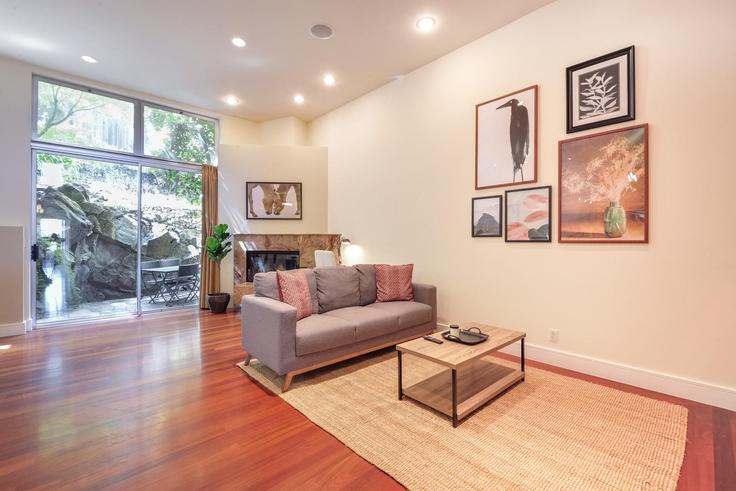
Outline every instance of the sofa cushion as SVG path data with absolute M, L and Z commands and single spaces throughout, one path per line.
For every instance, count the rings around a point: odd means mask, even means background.
M 376 278 L 374 265 L 370 264 L 361 264 L 352 266 L 358 271 L 359 281 L 359 305 L 364 306 L 376 302 Z
M 390 314 L 398 316 L 399 324 L 399 329 L 403 329 L 415 326 L 432 321 L 433 312 L 432 308 L 428 305 L 412 301 L 396 301 L 394 302 L 377 302 L 364 308 L 377 309 Z
M 339 318 L 350 322 L 356 327 L 356 341 L 360 341 L 386 335 L 395 332 L 399 330 L 399 325 L 398 314 L 377 309 L 372 309 L 358 306 L 336 309 L 322 315 Z
M 397 301 L 408 301 L 413 300 L 412 278 L 413 268 L 413 264 L 401 265 L 390 265 L 378 264 L 374 266 L 375 269 L 377 293 L 376 302 Z
M 267 297 L 276 300 L 280 301 L 280 296 L 276 272 L 255 273 L 253 283 L 255 296 Z M 318 313 L 318 306 L 316 280 L 313 270 L 304 268 L 306 269 L 301 269 L 306 275 L 310 293 L 312 306 L 312 313 Z
M 303 270 L 295 270 L 293 271 L 277 271 L 277 279 L 280 297 L 280 301 L 292 306 L 297 309 L 296 319 L 300 320 L 313 314 L 313 306 L 306 275 Z
M 296 322 L 296 337 L 295 341 L 296 355 L 301 356 L 338 347 L 354 343 L 355 341 L 355 325 L 349 321 L 337 317 L 324 315 L 312 315 Z
M 351 267 L 339 266 L 337 267 L 327 267 L 314 269 L 317 287 L 317 295 L 319 307 L 319 314 L 340 308 L 359 305 L 359 282 L 357 270 Z

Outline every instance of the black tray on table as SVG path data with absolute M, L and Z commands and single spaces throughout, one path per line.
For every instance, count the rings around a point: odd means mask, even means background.
M 459 337 L 452 336 L 449 330 L 441 333 L 442 337 L 446 340 L 468 345 L 473 345 L 481 343 L 488 339 L 488 335 L 481 332 L 479 328 L 472 327 L 466 330 L 462 329 L 461 328 Z

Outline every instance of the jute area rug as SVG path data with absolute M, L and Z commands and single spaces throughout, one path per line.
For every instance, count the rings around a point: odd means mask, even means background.
M 397 398 L 396 353 L 384 351 L 296 377 L 290 391 L 280 394 L 281 378 L 256 360 L 241 369 L 363 457 L 410 489 L 423 490 L 498 489 L 653 490 L 672 490 L 676 487 L 685 449 L 687 426 L 687 409 L 681 406 L 644 397 L 539 369 L 527 368 L 526 379 L 464 420 L 458 428 L 453 428 L 448 417 L 410 400 Z M 404 356 L 404 386 L 439 367 L 411 356 Z

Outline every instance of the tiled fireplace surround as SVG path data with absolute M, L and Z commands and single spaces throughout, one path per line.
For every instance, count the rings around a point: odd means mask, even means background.
M 262 251 L 299 251 L 300 256 L 299 263 L 301 268 L 313 268 L 315 264 L 314 259 L 314 250 L 328 250 L 334 252 L 339 264 L 340 256 L 341 234 L 236 234 L 233 239 L 234 257 L 234 278 L 233 297 L 234 304 L 239 310 L 242 296 L 253 293 L 253 284 L 246 281 L 246 252 L 255 250 Z

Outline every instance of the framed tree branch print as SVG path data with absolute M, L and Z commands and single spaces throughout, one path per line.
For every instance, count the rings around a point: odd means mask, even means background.
M 635 119 L 635 86 L 634 45 L 566 68 L 567 94 L 567 133 L 576 132 Z

